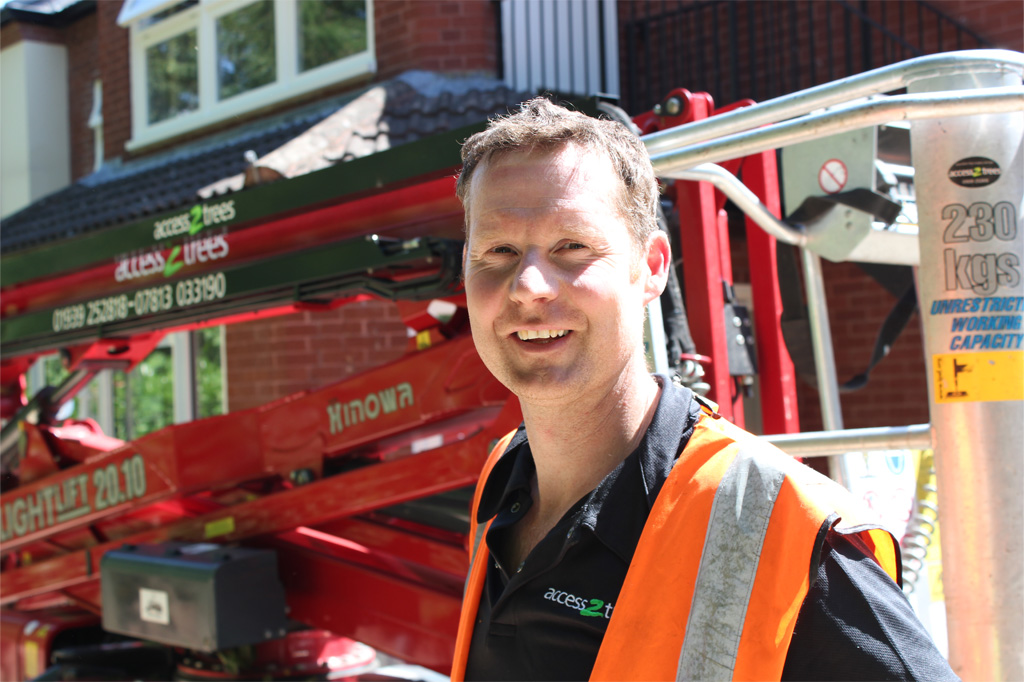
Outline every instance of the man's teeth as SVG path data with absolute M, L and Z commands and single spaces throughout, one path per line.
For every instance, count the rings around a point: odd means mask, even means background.
M 529 340 L 538 339 L 559 338 L 567 334 L 569 330 L 531 330 L 527 331 L 518 331 L 517 334 L 520 339 L 525 341 Z

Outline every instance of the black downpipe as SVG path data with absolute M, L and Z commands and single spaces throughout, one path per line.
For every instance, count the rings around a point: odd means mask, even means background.
M 496 72 L 500 78 L 505 79 L 510 83 L 515 82 L 510 78 L 510 74 L 505 74 L 504 51 L 504 45 L 501 4 L 501 0 L 492 0 L 492 6 L 494 9 L 494 20 L 497 50 L 496 59 Z
M 862 71 L 868 71 L 872 69 L 873 60 L 871 28 L 867 22 L 861 22 Z M 868 16 L 869 6 L 867 0 L 861 0 L 861 10 L 864 17 Z
M 642 23 L 643 36 L 642 37 L 645 49 L 646 63 L 648 66 L 646 77 L 646 102 L 641 108 L 645 110 L 650 108 L 655 101 L 655 96 L 653 82 L 651 76 L 653 62 L 651 40 L 650 21 Z M 650 1 L 645 3 L 645 17 L 650 17 L 651 10 Z
M 826 11 L 826 24 L 827 46 L 827 66 L 828 82 L 834 81 L 834 61 L 832 33 L 832 4 L 825 5 Z
M 789 36 L 791 62 L 790 66 L 793 80 L 789 89 L 791 91 L 800 90 L 800 41 L 797 40 L 798 30 L 798 6 L 796 2 L 789 5 L 790 25 L 790 38 Z M 810 55 L 813 64 L 813 49 Z M 812 25 L 810 31 L 813 37 L 813 27 Z
M 706 33 L 706 28 L 700 20 L 699 14 L 696 18 L 698 25 L 697 32 L 693 35 L 698 35 L 702 38 L 698 41 L 694 41 L 694 50 L 696 54 L 696 61 L 699 77 L 703 82 L 707 77 L 705 50 L 706 43 L 705 39 Z M 703 10 L 701 7 L 695 14 Z M 716 95 L 719 93 L 716 91 Z
M 738 36 L 737 3 L 728 3 L 729 27 L 730 57 L 730 66 L 732 75 L 731 79 L 731 102 L 736 102 L 739 98 L 739 81 L 738 54 L 737 50 L 738 40 Z
M 811 85 L 817 84 L 816 54 L 816 42 L 815 38 L 816 30 L 814 19 L 814 0 L 807 0 L 806 4 L 809 30 L 810 72 Z M 794 30 L 793 39 L 795 43 L 796 31 Z
M 755 28 L 756 20 L 755 9 L 755 5 L 748 3 L 744 6 L 746 10 L 748 33 L 748 53 L 752 56 L 756 54 L 757 44 L 756 38 L 757 34 Z M 764 99 L 758 95 L 758 91 L 761 79 L 757 78 L 755 60 L 752 58 L 748 73 L 750 74 L 749 86 L 751 90 L 753 99 L 757 100 Z
M 853 59 L 853 52 L 852 47 L 853 43 L 852 36 L 851 18 L 849 12 L 844 12 L 844 20 L 845 56 L 845 64 L 846 70 L 843 77 L 854 74 Z
M 605 30 L 606 26 L 605 21 L 605 4 L 608 0 L 600 0 L 598 7 L 599 47 L 601 57 L 600 70 L 600 90 L 603 94 L 608 92 L 608 83 L 607 78 L 608 66 L 605 61 L 607 53 Z
M 715 95 L 720 97 L 723 92 L 722 69 L 720 43 L 719 13 L 717 5 L 711 7 L 712 17 L 713 42 L 713 54 L 715 79 Z

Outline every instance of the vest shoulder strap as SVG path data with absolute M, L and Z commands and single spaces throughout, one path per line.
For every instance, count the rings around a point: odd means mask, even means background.
M 843 521 L 858 523 L 858 514 L 835 509 L 849 495 L 842 488 L 773 447 L 726 422 L 704 414 L 653 507 L 616 604 L 591 679 L 699 680 L 704 679 L 779 679 L 798 613 L 810 584 L 810 566 L 822 526 Z
M 489 556 L 482 539 L 490 523 L 481 524 L 476 521 L 482 492 L 493 468 L 505 451 L 515 434 L 513 430 L 497 442 L 492 449 L 483 467 L 475 490 L 471 508 L 469 543 L 469 570 L 464 589 L 463 600 L 456 641 L 451 678 L 454 682 L 463 679 L 475 620 L 485 576 L 486 563 Z

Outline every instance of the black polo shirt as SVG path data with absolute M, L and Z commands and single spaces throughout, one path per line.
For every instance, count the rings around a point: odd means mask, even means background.
M 701 411 L 691 392 L 658 376 L 662 391 L 653 419 L 640 445 L 590 493 L 576 503 L 518 567 L 501 565 L 509 530 L 531 506 L 530 482 L 536 470 L 523 426 L 519 429 L 484 486 L 477 522 L 495 519 L 485 538 L 491 555 L 472 639 L 466 671 L 466 680 L 588 680 L 636 546 L 654 502 L 677 457 L 688 442 Z M 837 534 L 830 532 L 826 536 L 819 566 L 811 568 L 815 581 L 799 615 L 782 679 L 791 680 L 871 679 L 956 679 L 896 584 L 871 560 Z

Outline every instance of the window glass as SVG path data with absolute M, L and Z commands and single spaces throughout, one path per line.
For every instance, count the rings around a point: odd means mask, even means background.
M 299 66 L 300 72 L 367 50 L 366 6 L 364 0 L 299 0 L 298 38 Z
M 217 66 L 218 80 L 218 97 L 222 100 L 272 82 L 276 80 L 275 35 L 273 3 L 269 0 L 262 0 L 216 19 Z
M 172 118 L 181 113 L 196 110 L 199 104 L 198 87 L 198 55 L 196 47 L 196 30 L 192 29 L 146 49 L 146 61 L 148 92 L 148 120 L 150 124 Z
M 172 354 L 170 347 L 158 347 L 128 374 L 121 371 L 114 373 L 114 412 L 116 437 L 125 440 L 133 440 L 172 424 L 173 420 L 173 377 Z
M 196 396 L 198 411 L 197 418 L 203 418 L 224 413 L 224 378 L 223 355 L 224 351 L 223 338 L 223 326 L 202 329 L 196 332 L 195 376 Z

